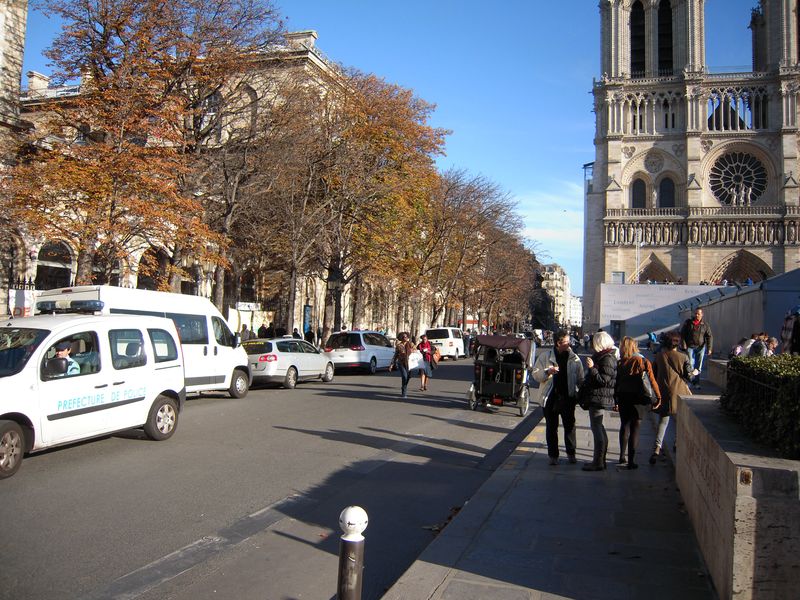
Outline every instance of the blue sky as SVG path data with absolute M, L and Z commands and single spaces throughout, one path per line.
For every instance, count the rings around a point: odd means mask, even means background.
M 454 167 L 487 177 L 512 195 L 525 222 L 525 236 L 535 241 L 540 261 L 562 264 L 571 280 L 573 294 L 580 295 L 582 288 L 583 165 L 594 160 L 594 120 L 591 91 L 593 78 L 601 76 L 598 0 L 402 0 L 274 0 L 286 19 L 287 30 L 317 30 L 317 45 L 329 58 L 414 90 L 417 96 L 437 105 L 431 124 L 454 131 L 447 141 L 447 155 L 438 162 L 442 169 Z M 706 0 L 706 62 L 712 70 L 749 70 L 751 50 L 749 24 L 750 10 L 758 0 Z M 51 72 L 40 52 L 52 42 L 59 25 L 30 10 L 24 69 Z

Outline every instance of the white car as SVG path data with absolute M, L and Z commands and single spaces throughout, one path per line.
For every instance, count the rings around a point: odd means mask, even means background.
M 374 331 L 344 331 L 331 334 L 324 346 L 325 354 L 332 360 L 337 369 L 342 368 L 359 368 L 368 370 L 370 374 L 374 374 L 378 369 L 388 368 L 394 355 L 394 346 L 384 334 Z
M 452 327 L 441 327 L 439 328 L 430 328 L 425 333 L 432 345 L 438 348 L 442 357 L 456 360 L 460 357 L 466 356 L 465 344 L 463 335 L 461 329 Z
M 183 356 L 176 328 L 170 319 L 144 316 L 72 314 L 26 317 L 0 322 L 0 479 L 14 475 L 21 465 L 23 454 L 141 426 L 147 436 L 155 440 L 165 440 L 174 434 L 185 399 Z
M 328 356 L 306 341 L 289 337 L 273 339 L 254 339 L 243 342 L 243 347 L 247 353 L 254 382 L 280 383 L 286 388 L 293 389 L 299 381 L 312 380 L 332 381 L 334 377 L 334 365 Z

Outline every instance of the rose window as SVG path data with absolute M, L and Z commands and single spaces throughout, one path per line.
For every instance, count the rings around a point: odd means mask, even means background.
M 714 195 L 722 204 L 733 205 L 748 205 L 758 200 L 765 190 L 767 185 L 767 177 L 765 168 L 759 160 L 750 154 L 742 152 L 730 152 L 718 158 L 711 169 L 710 176 L 710 186 Z

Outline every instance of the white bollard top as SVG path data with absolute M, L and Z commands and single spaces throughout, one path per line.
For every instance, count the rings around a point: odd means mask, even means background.
M 339 524 L 344 534 L 341 538 L 346 541 L 361 541 L 365 538 L 361 535 L 368 525 L 368 516 L 365 510 L 358 506 L 349 506 L 342 511 L 339 518 Z

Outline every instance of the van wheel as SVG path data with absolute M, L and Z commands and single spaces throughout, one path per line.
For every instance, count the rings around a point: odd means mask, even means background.
M 329 382 L 333 381 L 334 377 L 334 367 L 332 363 L 327 363 L 325 371 L 322 377 L 322 382 Z
M 22 428 L 15 421 L 0 421 L 0 479 L 11 477 L 18 471 L 21 465 L 25 446 L 25 440 Z
M 375 357 L 371 357 L 368 369 L 369 370 L 369 374 L 374 375 L 377 371 L 377 362 Z
M 153 404 L 149 413 L 147 421 L 144 426 L 145 433 L 151 440 L 160 441 L 165 440 L 172 436 L 178 424 L 178 409 L 175 400 L 165 395 L 159 395 Z
M 297 382 L 297 371 L 294 367 L 290 367 L 287 371 L 286 375 L 283 382 L 283 387 L 290 389 L 295 389 Z
M 247 376 L 243 371 L 236 369 L 233 373 L 232 379 L 229 390 L 229 395 L 234 398 L 242 398 L 247 395 L 249 389 Z

